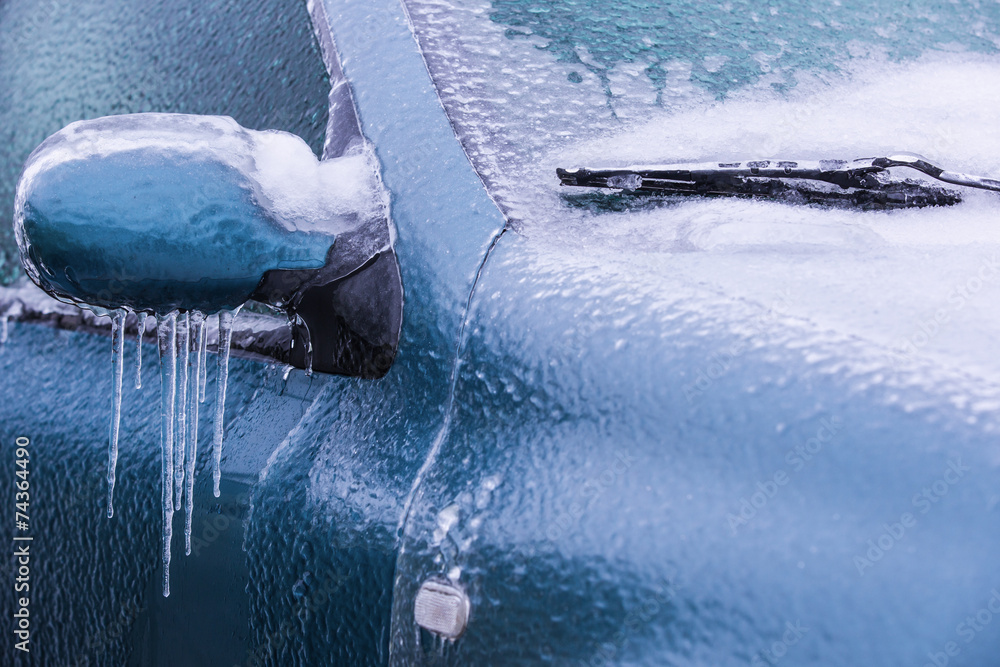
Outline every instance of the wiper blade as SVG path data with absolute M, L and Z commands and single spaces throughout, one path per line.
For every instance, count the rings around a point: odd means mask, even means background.
M 562 185 L 631 191 L 641 194 L 729 195 L 854 204 L 863 207 L 885 208 L 955 204 L 962 200 L 958 193 L 913 180 L 897 180 L 889 177 L 887 170 L 893 167 L 908 167 L 946 183 L 1000 192 L 1000 181 L 945 170 L 914 154 L 900 153 L 891 156 L 846 160 L 795 161 L 781 160 L 640 166 L 599 169 L 556 169 Z M 827 188 L 817 187 L 817 183 L 827 184 Z

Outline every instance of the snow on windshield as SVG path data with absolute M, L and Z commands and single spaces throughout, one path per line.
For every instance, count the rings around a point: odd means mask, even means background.
M 551 3 L 473 0 L 456 5 L 420 0 L 406 3 L 441 99 L 472 162 L 515 231 L 550 244 L 570 264 L 621 262 L 635 276 L 667 272 L 759 304 L 781 304 L 782 313 L 820 330 L 861 337 L 891 360 L 926 358 L 965 373 L 997 377 L 1000 367 L 990 349 L 1000 318 L 988 305 L 1000 296 L 996 223 L 1000 218 L 998 195 L 960 188 L 963 201 L 959 205 L 889 212 L 856 211 L 748 200 L 671 197 L 645 200 L 559 187 L 554 168 L 764 159 L 853 159 L 907 151 L 921 153 L 946 168 L 984 176 L 1000 177 L 1000 135 L 994 119 L 1000 104 L 1000 41 L 992 32 L 1000 5 L 908 3 L 905 17 L 893 2 L 840 2 L 818 13 L 787 1 L 758 6 L 663 3 Z M 917 172 L 896 168 L 894 177 L 918 178 Z

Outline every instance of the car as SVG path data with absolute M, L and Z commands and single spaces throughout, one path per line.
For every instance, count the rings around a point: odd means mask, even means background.
M 556 169 L 715 161 L 855 159 L 915 150 L 955 171 L 1000 175 L 992 116 L 999 77 L 993 5 L 918 6 L 906 15 L 887 3 L 819 5 L 730 3 L 468 2 L 318 0 L 307 5 L 188 8 L 196 19 L 225 15 L 276 50 L 257 64 L 273 64 L 287 43 L 324 59 L 329 85 L 325 156 L 340 155 L 354 126 L 374 152 L 389 204 L 392 246 L 402 288 L 401 326 L 388 369 L 329 375 L 253 335 L 256 330 L 291 339 L 286 323 L 265 308 L 236 317 L 218 498 L 210 488 L 213 391 L 202 408 L 190 556 L 175 538 L 168 597 L 162 589 L 159 400 L 148 336 L 142 394 L 124 385 L 115 516 L 105 516 L 111 370 L 106 322 L 41 295 L 23 280 L 0 295 L 12 318 L 0 362 L 2 448 L 11 470 L 5 498 L 15 506 L 17 460 L 31 485 L 28 527 L 5 523 L 12 537 L 30 537 L 27 604 L 8 597 L 11 613 L 30 619 L 5 649 L 15 664 L 262 665 L 462 664 L 721 665 L 995 664 L 1000 593 L 992 565 L 997 549 L 997 362 L 993 356 L 999 265 L 995 192 L 961 191 L 950 205 L 887 211 L 737 198 L 562 189 Z M 188 102 L 64 112 L 30 146 L 72 121 L 126 110 L 232 115 L 248 128 L 297 130 L 317 150 L 322 116 L 270 117 L 262 97 L 227 112 L 237 93 L 208 105 L 198 87 Z M 195 20 L 196 40 L 234 71 L 220 33 Z M 396 303 L 391 270 L 364 291 L 368 304 Z M 151 29 L 167 18 L 135 13 L 128 24 L 145 40 L 180 34 Z M 284 62 L 265 72 L 289 88 L 317 77 L 315 66 L 284 77 Z M 72 28 L 71 14 L 39 22 L 36 35 Z M 303 86 L 290 108 L 316 108 L 315 87 Z M 0 28 L 9 23 L 22 4 L 0 7 Z M 107 31 L 75 48 L 119 42 Z M 84 4 L 90 22 L 111 11 Z

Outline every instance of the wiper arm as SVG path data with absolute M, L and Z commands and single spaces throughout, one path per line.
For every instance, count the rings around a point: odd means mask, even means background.
M 973 176 L 957 172 L 948 171 L 934 165 L 918 155 L 906 153 L 901 153 L 886 157 L 872 159 L 873 165 L 882 168 L 905 166 L 915 169 L 934 178 L 951 184 L 989 190 L 1000 192 L 1000 180 L 983 177 Z

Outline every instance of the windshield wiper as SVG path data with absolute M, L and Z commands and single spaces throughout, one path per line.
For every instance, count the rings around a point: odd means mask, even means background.
M 601 169 L 556 169 L 562 185 L 620 190 L 643 194 L 673 194 L 765 197 L 799 202 L 855 205 L 864 208 L 890 208 L 955 204 L 962 200 L 957 192 L 912 179 L 900 180 L 891 178 L 887 170 L 894 167 L 908 167 L 946 183 L 1000 192 L 1000 181 L 945 170 L 914 154 L 900 153 L 885 157 L 866 158 L 851 161 L 839 160 L 799 161 L 773 160 L 642 166 Z

